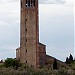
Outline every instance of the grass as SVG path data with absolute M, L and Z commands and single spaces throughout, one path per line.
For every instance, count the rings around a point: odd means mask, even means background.
M 75 75 L 75 60 L 73 63 L 69 64 L 67 65 L 69 66 L 64 67 L 66 66 L 62 66 L 57 70 L 53 70 L 50 68 L 45 66 L 39 69 L 36 69 L 33 67 L 32 66 L 30 67 L 26 65 L 21 65 L 16 71 L 15 67 L 9 67 L 7 68 L 1 65 L 0 68 L 0 75 Z
M 72 69 L 73 67 L 69 69 L 63 68 L 62 68 L 58 70 L 53 70 L 45 68 L 37 69 L 36 69 L 32 67 L 20 67 L 16 70 L 12 68 L 7 68 L 4 67 L 0 68 L 0 75 L 75 75 L 75 70 Z

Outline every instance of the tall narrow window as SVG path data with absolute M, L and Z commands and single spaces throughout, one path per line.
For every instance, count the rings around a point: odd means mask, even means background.
M 27 20 L 26 18 L 25 21 L 25 25 L 27 21 Z
M 26 62 L 27 64 L 27 61 Z
M 25 19 L 26 21 L 28 20 L 26 19 Z
M 27 53 L 27 50 L 26 51 Z
M 26 7 L 30 7 L 30 0 L 26 0 Z
M 21 2 L 21 9 L 22 7 L 22 0 Z
M 26 8 L 27 6 L 27 0 L 26 1 Z
M 27 33 L 27 28 L 26 31 Z
M 27 43 L 27 38 L 26 41 Z
M 35 0 L 31 0 L 31 7 L 33 7 L 34 6 L 35 8 Z

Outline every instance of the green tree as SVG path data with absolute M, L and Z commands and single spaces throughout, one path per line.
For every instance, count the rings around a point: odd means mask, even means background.
M 67 64 L 71 64 L 74 60 L 73 61 L 73 57 L 70 53 L 69 59 L 67 56 L 66 61 Z
M 73 57 L 70 53 L 69 60 L 72 61 L 73 61 Z
M 67 65 L 69 62 L 69 58 L 67 56 L 66 61 Z
M 54 59 L 53 68 L 54 69 L 58 70 L 57 69 L 57 59 Z
M 20 64 L 18 60 L 11 58 L 7 58 L 4 63 L 4 66 L 8 68 L 9 67 L 14 67 L 16 70 L 20 65 Z

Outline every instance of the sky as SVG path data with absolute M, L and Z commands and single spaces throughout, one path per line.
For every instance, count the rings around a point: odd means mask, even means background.
M 74 57 L 74 1 L 72 0 L 39 0 L 39 34 L 40 42 L 46 45 L 46 51 L 48 55 L 55 57 L 60 60 L 65 61 L 66 57 L 70 55 L 68 54 L 72 54 Z M 20 45 L 20 0 L 0 0 L 0 59 L 12 58 L 16 57 L 16 51 L 15 51 Z

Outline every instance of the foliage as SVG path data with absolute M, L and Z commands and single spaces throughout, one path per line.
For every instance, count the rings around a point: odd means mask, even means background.
M 71 64 L 73 61 L 73 57 L 70 53 L 69 59 L 67 56 L 66 61 L 67 64 Z
M 1 66 L 0 69 L 0 75 L 75 75 L 75 60 L 73 60 L 73 62 L 69 64 L 67 65 L 69 66 L 64 67 L 66 66 L 61 67 L 59 67 L 61 68 L 56 70 L 56 69 L 53 70 L 46 67 L 40 68 L 37 69 L 32 66 L 29 67 L 28 65 L 24 64 L 20 65 L 18 60 L 10 58 L 8 58 L 7 60 L 6 58 L 4 65 L 6 67 Z M 17 70 L 13 68 L 18 64 L 19 64 Z M 57 63 L 57 61 L 55 58 L 54 63 Z
M 69 59 L 72 61 L 73 61 L 73 57 L 70 53 Z
M 69 62 L 69 58 L 67 56 L 66 61 L 67 65 Z
M 29 67 L 26 67 L 22 68 L 24 67 L 20 67 L 16 70 L 15 70 L 12 68 L 0 68 L 0 75 L 75 75 L 75 71 L 71 69 L 62 68 L 58 70 L 51 70 L 46 68 L 36 69 L 32 67 L 27 68 Z
M 12 67 L 16 69 L 20 66 L 20 64 L 18 60 L 10 58 L 7 58 L 4 63 L 4 67 L 8 67 L 6 68 L 11 67 Z
M 57 69 L 57 59 L 54 59 L 53 68 L 54 69 L 58 70 Z

